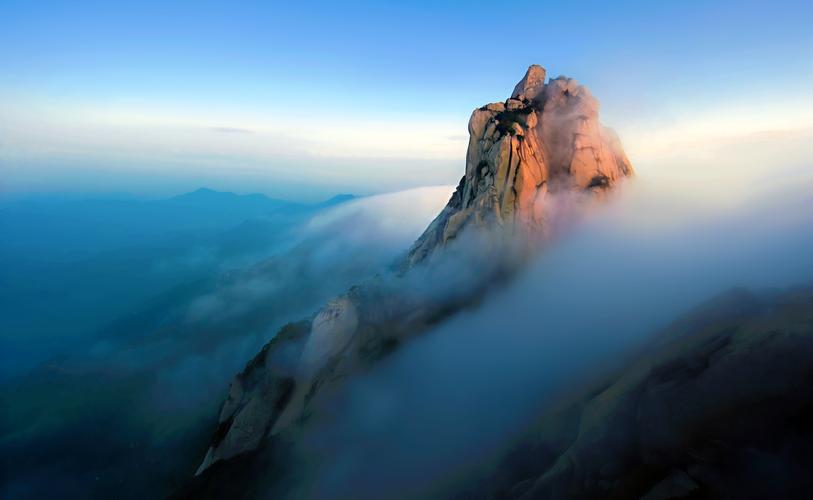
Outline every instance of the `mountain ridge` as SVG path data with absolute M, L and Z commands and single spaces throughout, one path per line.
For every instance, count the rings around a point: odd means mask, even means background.
M 316 402 L 341 386 L 343 381 L 383 358 L 404 342 L 461 309 L 477 303 L 488 288 L 510 278 L 550 234 L 548 207 L 561 194 L 590 198 L 601 197 L 613 184 L 635 173 L 617 139 L 598 123 L 598 104 L 586 88 L 563 76 L 544 84 L 544 70 L 534 64 L 506 102 L 488 104 L 473 111 L 469 126 L 470 137 L 466 160 L 466 172 L 448 203 L 396 267 L 396 275 L 372 277 L 332 300 L 312 317 L 285 326 L 233 380 L 210 446 L 189 489 L 179 495 L 205 495 L 215 484 L 230 460 L 249 461 L 252 454 L 280 449 L 306 431 L 308 420 L 319 410 Z M 215 473 L 206 473 L 215 464 Z

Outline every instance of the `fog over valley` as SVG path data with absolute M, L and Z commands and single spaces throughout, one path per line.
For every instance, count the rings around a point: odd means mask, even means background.
M 0 88 L 0 499 L 471 500 L 747 500 L 808 498 L 813 487 L 813 95 L 811 6 L 797 0 L 680 2 L 488 3 L 323 2 L 62 2 L 0 2 Z

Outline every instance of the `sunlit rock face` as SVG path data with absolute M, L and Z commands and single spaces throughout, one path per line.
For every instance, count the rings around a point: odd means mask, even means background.
M 511 99 L 516 99 L 522 101 L 528 101 L 533 102 L 542 97 L 545 89 L 546 73 L 545 69 L 538 65 L 531 65 L 523 78 L 518 83 L 512 92 Z
M 468 227 L 510 226 L 531 233 L 543 231 L 546 225 L 546 196 L 561 191 L 603 190 L 620 179 L 632 175 L 633 170 L 616 135 L 599 123 L 599 105 L 588 89 L 570 78 L 560 77 L 545 83 L 546 71 L 541 67 L 533 64 L 515 88 L 510 98 L 504 102 L 488 104 L 474 111 L 468 125 L 470 137 L 466 158 L 466 172 L 448 205 L 414 246 L 409 255 L 409 264 L 420 262 Z
M 273 446 L 273 442 L 292 442 L 299 438 L 319 406 L 320 398 L 326 397 L 348 377 L 384 357 L 403 342 L 477 300 L 493 282 L 508 278 L 522 263 L 505 250 L 514 241 L 544 233 L 549 217 L 546 208 L 547 198 L 559 192 L 598 193 L 610 188 L 616 181 L 634 173 L 616 137 L 598 123 L 598 104 L 583 85 L 562 77 L 546 82 L 544 68 L 531 66 L 508 100 L 475 109 L 469 122 L 470 139 L 466 156 L 466 171 L 450 201 L 414 245 L 393 275 L 371 278 L 331 301 L 310 319 L 285 326 L 233 381 L 208 452 L 197 473 L 201 474 L 215 464 Z M 466 239 L 466 245 L 452 245 L 470 228 L 475 237 Z M 479 252 L 473 246 L 499 250 Z

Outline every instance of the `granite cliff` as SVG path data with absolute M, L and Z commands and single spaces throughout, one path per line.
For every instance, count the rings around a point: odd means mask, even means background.
M 219 423 L 193 484 L 180 495 L 216 495 L 218 481 L 227 481 L 231 464 L 240 463 L 240 473 L 246 474 L 255 456 L 284 454 L 285 446 L 307 431 L 308 422 L 319 409 L 318 401 L 348 378 L 358 374 L 406 341 L 457 311 L 477 302 L 489 287 L 510 277 L 549 234 L 548 204 L 557 194 L 568 193 L 591 199 L 613 187 L 620 180 L 634 173 L 616 136 L 598 122 L 598 104 L 587 89 L 571 79 L 562 77 L 546 81 L 545 69 L 535 65 L 530 67 L 507 101 L 485 105 L 473 112 L 468 126 L 470 137 L 466 158 L 466 172 L 447 205 L 389 275 L 370 278 L 329 303 L 312 317 L 283 327 L 234 380 L 219 415 Z
M 549 196 L 564 191 L 598 191 L 610 187 L 618 180 L 633 174 L 633 169 L 615 133 L 600 124 L 598 102 L 587 89 L 572 79 L 560 76 L 545 83 L 546 71 L 541 67 L 533 64 L 515 88 L 510 98 L 503 102 L 487 104 L 473 112 L 468 125 L 470 137 L 466 157 L 466 171 L 448 205 L 417 241 L 409 253 L 408 264 L 412 265 L 421 261 L 469 227 L 505 227 L 530 235 L 546 233 L 546 202 Z

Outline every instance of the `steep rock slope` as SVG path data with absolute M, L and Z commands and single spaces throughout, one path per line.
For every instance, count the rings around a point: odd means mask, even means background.
M 704 498 L 807 498 L 813 483 L 808 470 L 813 462 L 813 397 L 809 389 L 813 378 L 813 288 L 804 288 L 759 295 L 742 290 L 730 291 L 695 311 L 664 332 L 659 341 L 617 374 L 602 381 L 575 402 L 541 417 L 538 423 L 488 479 L 461 494 L 459 498 L 524 499 L 615 499 L 642 498 L 646 500 Z
M 393 275 L 372 278 L 330 302 L 312 318 L 284 327 L 234 380 L 220 414 L 218 427 L 198 472 L 211 480 L 218 472 L 205 474 L 214 465 L 222 472 L 225 462 L 239 460 L 244 464 L 255 451 L 279 448 L 306 430 L 308 420 L 318 408 L 317 401 L 348 376 L 360 372 L 404 341 L 480 298 L 487 286 L 510 276 L 522 262 L 522 256 L 546 233 L 546 200 L 554 194 L 576 192 L 590 195 L 604 190 L 634 172 L 614 135 L 598 123 L 598 104 L 586 88 L 563 76 L 545 83 L 545 69 L 532 65 L 509 99 L 474 110 L 469 125 L 470 137 L 465 174 L 448 204 L 416 242 Z

